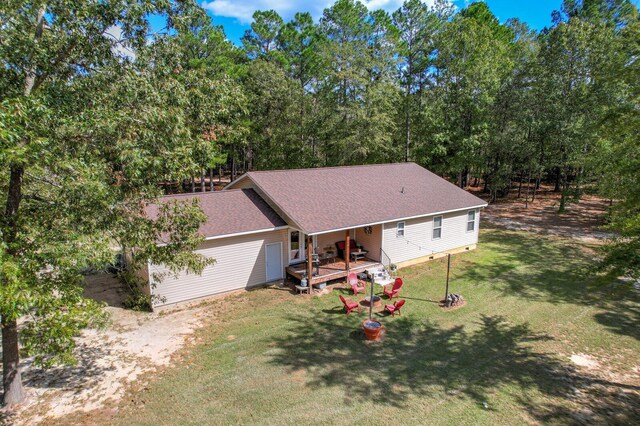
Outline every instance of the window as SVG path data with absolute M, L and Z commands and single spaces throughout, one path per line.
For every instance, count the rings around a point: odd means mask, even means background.
M 433 231 L 432 238 L 435 239 L 439 239 L 441 238 L 442 230 L 442 225 L 443 217 L 441 216 L 435 216 L 433 220 Z
M 396 234 L 397 238 L 402 238 L 404 237 L 405 227 L 405 222 L 399 222 L 397 225 L 396 230 Z
M 467 225 L 467 232 L 471 232 L 475 230 L 475 211 L 470 211 L 468 212 Z

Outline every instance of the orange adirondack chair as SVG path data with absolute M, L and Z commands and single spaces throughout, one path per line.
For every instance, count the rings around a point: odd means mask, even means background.
M 360 282 L 358 278 L 357 279 L 357 274 L 353 272 L 351 272 L 348 276 L 348 283 L 351 287 L 355 296 L 360 292 L 366 293 L 366 288 L 364 285 L 360 287 Z
M 390 300 L 394 297 L 399 297 L 399 292 L 403 284 L 403 280 L 400 278 L 396 278 L 392 288 L 390 289 L 384 289 L 384 294 L 388 296 Z
M 400 315 L 400 311 L 401 307 L 405 304 L 406 300 L 402 299 L 398 301 L 397 301 L 392 304 L 386 304 L 384 308 L 385 310 L 386 311 L 390 313 L 394 316 L 396 312 Z
M 349 298 L 345 299 L 342 295 L 338 295 L 343 304 L 345 309 L 346 309 L 346 314 L 349 315 L 353 310 L 357 308 L 360 313 L 360 308 L 359 304 L 354 302 Z

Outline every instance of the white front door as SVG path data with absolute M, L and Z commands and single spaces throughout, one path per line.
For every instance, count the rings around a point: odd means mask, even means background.
M 268 282 L 280 279 L 282 278 L 283 271 L 282 256 L 282 242 L 267 244 L 265 249 L 266 257 L 266 281 Z

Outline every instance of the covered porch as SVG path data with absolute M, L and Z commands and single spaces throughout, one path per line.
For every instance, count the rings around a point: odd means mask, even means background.
M 300 243 L 296 246 L 302 248 L 302 259 L 295 263 L 291 261 L 295 259 L 290 256 L 290 265 L 286 269 L 286 275 L 300 281 L 305 277 L 311 285 L 322 283 L 347 277 L 350 272 L 360 272 L 380 265 L 382 230 L 382 225 L 370 226 L 332 231 L 313 234 L 304 234 L 300 232 L 292 238 L 294 234 L 290 231 L 290 247 L 295 247 L 295 242 Z
M 364 259 L 350 262 L 348 271 L 344 260 L 338 259 L 336 261 L 321 265 L 317 268 L 312 265 L 312 274 L 311 285 L 330 281 L 347 277 L 349 272 L 361 272 L 368 268 L 381 265 L 377 261 L 369 259 Z M 307 262 L 295 265 L 287 266 L 286 271 L 287 275 L 299 280 L 308 275 L 308 267 Z

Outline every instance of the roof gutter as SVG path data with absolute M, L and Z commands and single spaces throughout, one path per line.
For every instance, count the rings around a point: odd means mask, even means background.
M 437 212 L 420 215 L 399 218 L 395 218 L 388 220 L 374 222 L 361 224 L 357 224 L 352 226 L 345 227 L 326 230 L 318 232 L 312 232 L 307 235 L 318 235 L 345 230 L 363 227 L 376 225 L 384 223 L 394 222 L 407 220 L 424 217 L 433 216 L 449 213 L 486 207 L 489 204 L 485 203 L 485 204 L 444 211 Z

